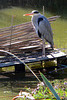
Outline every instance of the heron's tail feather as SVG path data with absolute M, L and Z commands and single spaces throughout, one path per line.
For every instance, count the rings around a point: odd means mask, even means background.
M 54 48 L 54 43 L 53 40 L 50 44 L 52 49 Z
M 46 41 L 50 44 L 52 49 L 54 48 L 54 44 L 53 39 L 51 40 L 47 40 L 46 38 Z

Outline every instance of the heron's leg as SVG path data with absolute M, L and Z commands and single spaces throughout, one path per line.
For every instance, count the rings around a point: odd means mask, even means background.
M 45 57 L 46 56 L 45 51 L 45 39 L 43 39 L 43 47 L 42 56 Z

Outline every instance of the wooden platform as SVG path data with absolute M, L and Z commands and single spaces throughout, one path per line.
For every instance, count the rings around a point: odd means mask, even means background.
M 57 49 L 53 48 L 55 49 L 53 51 L 50 47 L 50 45 L 46 44 L 46 57 L 42 57 L 42 41 L 36 34 L 31 23 L 32 22 L 28 22 L 26 23 L 25 23 L 18 25 L 13 26 L 1 29 L 0 30 L 0 50 L 5 50 L 10 52 L 14 54 L 20 58 L 22 60 L 23 64 L 22 64 L 15 58 L 5 53 L 1 52 L 0 53 L 0 66 L 1 68 L 4 67 L 21 65 L 23 66 L 24 62 L 25 63 L 29 63 L 41 61 L 43 60 L 44 61 L 57 59 L 61 57 L 66 57 L 66 54 L 62 52 Z M 51 24 L 51 22 L 56 20 L 59 16 L 54 16 L 47 19 L 50 21 Z M 22 68 L 23 69 L 25 67 L 22 67 Z
M 43 57 L 42 54 L 42 49 L 40 48 L 38 48 L 38 45 L 35 51 L 33 48 L 33 51 L 31 47 L 30 51 L 27 47 L 27 50 L 23 48 L 22 47 L 22 51 L 23 49 L 25 52 L 21 54 L 16 54 L 18 57 L 19 58 L 21 59 L 23 63 L 30 63 L 42 61 L 48 61 L 60 58 L 65 57 L 66 57 L 66 54 L 62 52 L 57 49 L 53 48 L 55 49 L 53 50 L 49 47 L 50 48 L 46 48 L 46 57 Z M 0 57 L 0 67 L 6 67 L 15 65 L 20 64 L 21 64 L 17 59 L 9 55 L 3 55 L 1 56 Z M 29 46 L 29 48 L 30 48 L 30 47 Z

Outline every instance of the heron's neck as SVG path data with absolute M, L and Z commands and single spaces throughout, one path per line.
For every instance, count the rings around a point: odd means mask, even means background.
M 34 14 L 36 15 L 32 16 L 32 23 L 34 26 L 35 27 L 39 25 L 37 25 L 38 23 L 37 22 L 39 17 L 41 16 L 40 12 L 39 14 Z
M 36 15 L 32 16 L 32 21 L 36 21 L 41 15 L 40 12 L 39 14 L 34 14 Z

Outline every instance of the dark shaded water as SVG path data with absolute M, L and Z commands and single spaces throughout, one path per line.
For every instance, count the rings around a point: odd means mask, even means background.
M 21 74 L 23 73 L 16 73 L 16 74 L 13 72 L 4 72 L 0 73 L 0 100 L 6 100 L 5 98 L 5 94 L 6 95 L 8 99 L 7 100 L 11 100 L 14 96 L 18 95 L 18 94 L 20 90 L 24 91 L 28 91 L 26 89 L 30 87 L 31 88 L 33 89 L 37 87 L 38 81 L 32 73 L 28 70 L 27 69 L 26 73 Z M 40 80 L 42 80 L 40 76 L 39 71 L 41 71 L 48 79 L 52 81 L 53 80 L 58 79 L 64 81 L 64 80 L 67 81 L 67 67 L 65 70 L 61 70 L 57 72 L 55 71 L 50 74 L 50 73 L 48 72 L 52 70 L 44 69 L 40 68 L 42 69 L 35 69 L 33 70 L 36 74 Z M 10 99 L 9 98 L 10 96 Z
M 7 86 L 8 86 L 8 82 L 9 83 L 12 85 L 10 86 L 15 86 L 19 87 L 17 86 L 22 87 L 27 86 L 28 87 L 35 88 L 37 83 L 38 83 L 38 81 L 34 75 L 28 70 L 27 69 L 25 73 L 20 73 L 8 72 L 4 72 L 0 73 L 0 86 L 1 88 L 1 83 Z M 42 80 L 40 76 L 39 71 L 41 71 L 49 80 L 60 79 L 67 79 L 67 68 L 63 70 L 58 70 L 57 72 L 56 68 L 54 71 L 54 67 L 51 71 L 51 68 L 43 69 L 45 68 L 42 68 L 38 69 L 33 69 L 33 70 L 40 80 Z M 49 73 L 50 72 L 52 73 Z M 21 84 L 18 84 L 19 83 Z

